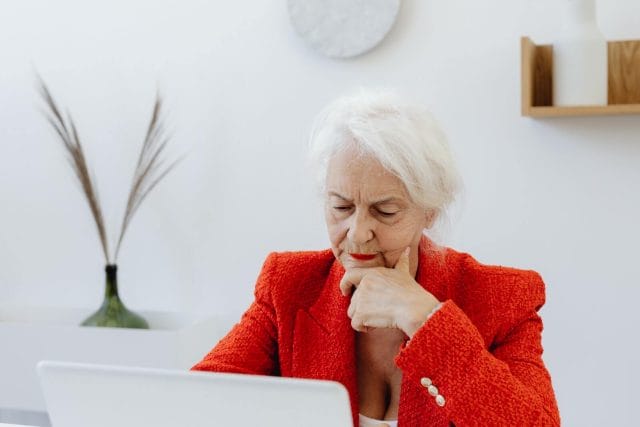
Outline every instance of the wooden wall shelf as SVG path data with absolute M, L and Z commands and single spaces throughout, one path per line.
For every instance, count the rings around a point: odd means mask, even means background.
M 608 41 L 608 105 L 600 106 L 555 107 L 552 103 L 553 96 L 552 91 L 552 45 L 536 45 L 527 37 L 521 37 L 521 89 L 522 107 L 521 112 L 522 116 L 539 117 L 584 116 L 603 115 L 640 114 L 640 40 L 616 41 Z

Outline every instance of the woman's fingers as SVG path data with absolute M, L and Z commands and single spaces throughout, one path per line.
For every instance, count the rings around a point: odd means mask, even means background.
M 366 273 L 367 273 L 367 269 L 356 268 L 346 271 L 340 282 L 340 290 L 343 296 L 346 296 L 350 295 L 352 288 L 357 288 L 360 282 Z
M 364 325 L 361 316 L 355 315 L 351 320 L 351 325 L 353 329 L 359 332 L 366 332 L 368 331 L 368 327 Z
M 393 323 L 388 315 L 381 313 L 377 308 L 377 304 L 371 304 L 370 295 L 363 294 L 371 291 L 365 286 L 356 289 L 351 298 L 351 301 L 347 311 L 347 315 L 351 320 L 351 325 L 353 329 L 359 332 L 367 332 L 373 328 L 384 328 L 393 327 Z
M 353 318 L 354 315 L 356 310 L 357 299 L 355 293 L 354 293 L 351 298 L 351 299 L 347 312 L 347 314 L 349 318 Z
M 365 314 L 361 314 L 357 311 L 351 319 L 351 325 L 354 330 L 361 332 L 367 332 L 371 329 L 380 328 L 390 328 L 394 326 L 387 317 L 383 316 L 370 316 Z
M 400 256 L 394 267 L 395 270 L 397 270 L 410 274 L 410 247 L 407 247 Z
M 339 284 L 340 290 L 343 296 L 352 296 L 346 313 L 351 320 L 352 329 L 363 333 L 372 328 L 394 328 L 398 323 L 393 314 L 397 310 L 391 309 L 398 303 L 402 287 L 398 287 L 402 277 L 409 274 L 409 249 L 407 248 L 401 255 L 393 269 L 385 268 L 354 268 L 346 271 Z
M 357 288 L 364 276 L 370 273 L 385 269 L 387 268 L 379 267 L 377 268 L 354 268 L 346 271 L 340 282 L 340 290 L 343 296 L 349 296 L 353 288 Z M 410 274 L 410 247 L 407 247 L 400 256 L 392 270 L 395 270 L 404 273 L 409 276 Z

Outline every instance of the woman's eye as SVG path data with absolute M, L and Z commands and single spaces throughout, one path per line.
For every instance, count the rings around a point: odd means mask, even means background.
M 389 212 L 378 210 L 378 212 L 381 216 L 389 218 L 392 217 L 398 213 L 396 212 Z
M 341 212 L 345 212 L 351 209 L 351 207 L 347 206 L 334 206 L 333 209 Z

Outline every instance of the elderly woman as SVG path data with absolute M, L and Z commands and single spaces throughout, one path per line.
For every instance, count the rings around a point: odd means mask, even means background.
M 559 425 L 559 416 L 549 373 L 543 365 L 541 340 L 542 322 L 537 312 L 545 302 L 544 284 L 536 272 L 481 264 L 468 254 L 437 246 L 426 235 L 454 198 L 458 176 L 443 134 L 428 112 L 388 94 L 363 93 L 335 101 L 320 116 L 311 137 L 311 158 L 318 171 L 325 200 L 325 215 L 331 249 L 317 252 L 271 253 L 266 260 L 255 287 L 255 300 L 237 324 L 194 369 L 201 370 L 334 380 L 343 384 L 349 391 L 355 426 L 499 426 Z

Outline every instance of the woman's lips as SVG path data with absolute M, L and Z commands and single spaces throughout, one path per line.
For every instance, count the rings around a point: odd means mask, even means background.
M 364 254 L 350 253 L 349 255 L 353 258 L 357 260 L 365 261 L 374 259 L 376 256 L 376 254 Z

